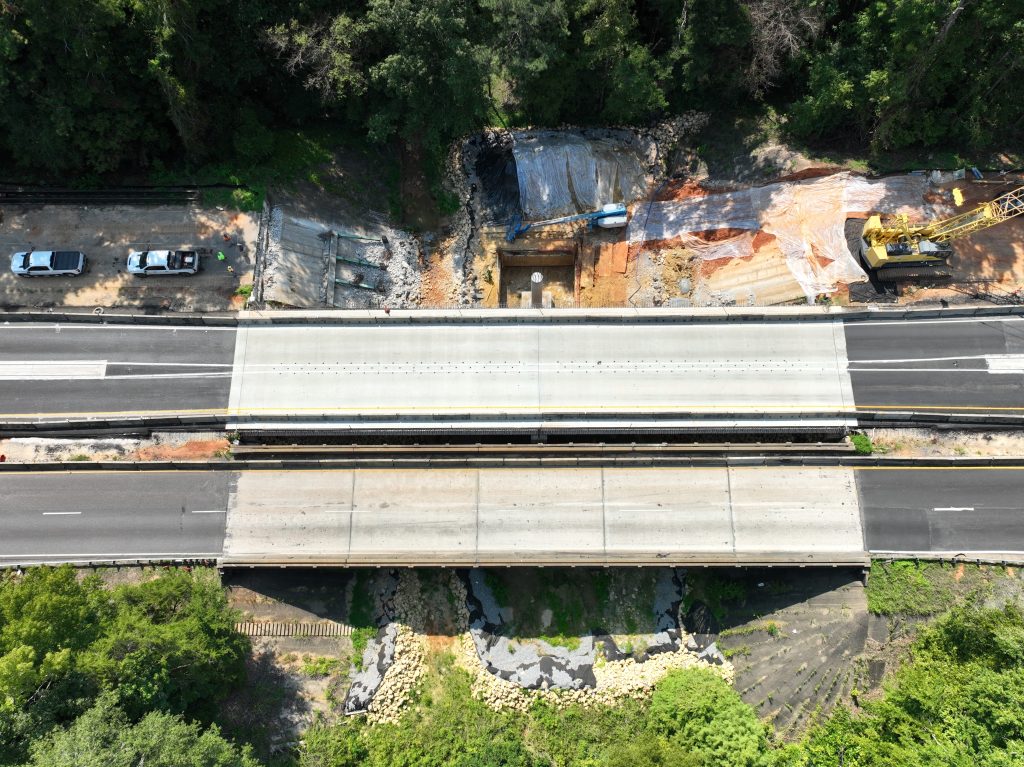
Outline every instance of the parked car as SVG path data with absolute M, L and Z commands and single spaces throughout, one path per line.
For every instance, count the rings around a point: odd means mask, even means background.
M 80 251 L 30 251 L 14 253 L 11 258 L 11 269 L 14 274 L 27 277 L 40 276 L 79 276 L 86 268 L 86 256 Z
M 127 268 L 130 273 L 140 276 L 169 275 L 191 275 L 199 272 L 200 264 L 199 254 L 193 250 L 150 250 L 152 251 L 133 252 L 129 254 L 127 261 Z

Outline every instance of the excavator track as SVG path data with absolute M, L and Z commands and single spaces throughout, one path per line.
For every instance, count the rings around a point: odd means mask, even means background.
M 908 280 L 947 280 L 952 277 L 952 273 L 948 268 L 925 267 L 888 267 L 876 271 L 877 278 L 883 282 L 894 282 Z

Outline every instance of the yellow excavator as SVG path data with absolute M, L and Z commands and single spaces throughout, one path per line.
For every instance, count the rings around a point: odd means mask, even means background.
M 997 224 L 1024 213 L 1024 187 L 1020 187 L 958 215 L 922 225 L 910 225 L 906 216 L 901 214 L 883 221 L 880 215 L 871 216 L 865 223 L 861 239 L 861 257 L 881 281 L 891 281 L 924 277 L 949 277 L 949 272 L 944 268 L 952 249 L 951 241 Z

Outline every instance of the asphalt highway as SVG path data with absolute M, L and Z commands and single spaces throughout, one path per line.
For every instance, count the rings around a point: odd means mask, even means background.
M 494 417 L 506 413 L 521 417 L 629 414 L 640 421 L 673 413 L 767 415 L 849 412 L 855 408 L 1024 413 L 1024 318 L 852 322 L 670 323 L 654 325 L 549 324 L 331 325 L 232 328 L 5 324 L 0 327 L 0 417 L 10 420 L 74 414 L 102 415 L 219 412 L 374 418 Z
M 865 469 L 856 472 L 864 520 L 864 531 L 867 549 L 878 552 L 899 551 L 928 551 L 954 554 L 976 552 L 1024 552 L 1024 469 L 922 469 L 911 470 Z
M 79 413 L 112 414 L 131 412 L 221 410 L 227 407 L 236 332 L 231 328 L 127 326 L 91 324 L 42 325 L 13 323 L 0 325 L 0 417 Z
M 257 560 L 263 540 L 268 551 L 286 536 L 295 551 L 323 546 L 328 534 L 343 534 L 349 553 L 362 546 L 359 564 L 400 563 L 403 558 L 443 563 L 437 536 L 443 528 L 453 542 L 459 534 L 480 529 L 481 511 L 469 511 L 467 524 L 459 521 L 460 509 L 453 507 L 441 517 L 429 515 L 432 499 L 458 496 L 460 474 L 450 472 L 430 478 L 427 495 L 413 493 L 420 482 L 406 475 L 401 487 L 365 485 L 358 478 L 338 484 L 325 472 L 247 472 L 260 486 L 245 499 L 239 472 L 120 472 L 92 473 L 0 473 L 0 564 L 221 557 L 224 552 L 226 525 L 244 533 L 245 555 Z M 1024 466 L 1013 469 L 856 469 L 852 518 L 861 522 L 849 528 L 850 512 L 835 490 L 817 486 L 825 476 L 790 470 L 781 475 L 773 468 L 747 469 L 733 476 L 725 492 L 714 477 L 685 478 L 689 502 L 666 490 L 630 493 L 623 522 L 643 521 L 634 512 L 641 500 L 651 519 L 667 528 L 653 537 L 634 527 L 630 533 L 651 550 L 651 561 L 671 561 L 658 555 L 658 537 L 669 547 L 690 546 L 714 563 L 733 550 L 745 528 L 750 531 L 743 547 L 754 558 L 759 550 L 778 552 L 785 529 L 759 521 L 758 514 L 794 524 L 789 550 L 792 554 L 813 525 L 822 529 L 814 546 L 826 546 L 833 514 L 843 530 L 863 528 L 864 550 L 879 554 L 934 552 L 972 556 L 1024 553 Z M 530 506 L 518 514 L 572 516 L 577 505 L 565 491 L 561 495 L 533 492 Z M 517 534 L 512 526 L 517 561 L 530 561 L 551 548 L 530 529 Z M 712 504 L 732 504 L 733 530 L 718 545 L 706 520 L 716 520 Z M 586 508 L 578 513 L 603 518 L 601 525 L 615 536 L 616 499 L 606 495 L 595 512 Z M 772 494 L 756 493 L 739 505 L 747 490 L 735 482 L 775 489 Z M 407 509 L 390 504 L 401 491 L 420 499 Z M 651 482 L 673 482 L 665 471 L 651 473 Z M 387 544 L 389 526 L 398 523 L 394 547 Z M 295 502 L 306 495 L 318 499 L 311 507 Z M 808 556 L 793 557 L 793 564 L 807 564 Z M 515 516 L 517 504 L 501 512 Z M 423 535 L 416 535 L 416 524 L 424 524 Z M 236 523 L 229 522 L 229 514 L 240 514 Z M 766 531 L 759 546 L 757 530 Z M 429 550 L 417 556 L 416 546 Z
M 861 409 L 883 408 L 974 412 L 1011 411 L 1024 414 L 1024 317 L 981 319 L 934 319 L 896 323 L 889 321 L 845 323 L 848 362 L 856 404 Z
M 233 472 L 176 472 L 26 473 L 0 474 L 0 567 L 5 563 L 66 562 L 83 563 L 116 560 L 155 560 L 220 557 L 223 548 L 225 520 L 231 488 L 238 479 Z

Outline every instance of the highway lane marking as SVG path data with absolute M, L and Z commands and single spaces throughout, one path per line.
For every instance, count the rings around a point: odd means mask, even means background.
M 1024 370 L 993 370 L 979 367 L 975 368 L 961 368 L 957 367 L 949 368 L 924 367 L 916 368 L 873 368 L 869 367 L 863 368 L 847 367 L 848 372 L 871 372 L 890 373 L 894 372 L 909 373 L 932 373 L 937 372 L 968 373 L 1003 373 L 1024 372 Z
M 988 368 L 988 372 L 994 374 L 1019 374 L 1024 373 L 1024 354 L 1009 354 L 987 355 L 985 359 Z
M 71 562 L 77 561 L 82 562 L 94 561 L 98 557 L 108 558 L 112 561 L 140 558 L 156 557 L 167 558 L 222 557 L 223 551 L 216 552 L 197 552 L 157 553 L 147 552 L 115 553 L 103 552 L 93 554 L 89 553 L 57 554 L 52 553 L 44 554 L 0 554 L 0 562 L 9 561 L 23 562 L 26 558 L 44 562 L 48 561 Z M 84 559 L 68 560 L 64 557 L 80 557 Z
M 228 510 L 192 510 L 192 514 L 226 514 Z
M 848 372 L 919 372 L 923 373 L 944 372 L 976 373 L 981 372 L 992 374 L 1024 374 L 1024 354 L 987 354 L 980 355 L 953 357 L 916 358 L 881 360 L 850 360 L 846 368 Z M 972 368 L 948 367 L 943 368 L 935 367 L 904 368 L 888 367 L 889 364 L 961 361 L 984 361 L 985 367 Z M 855 367 L 870 364 L 886 365 L 886 367 Z
M 959 356 L 933 357 L 899 358 L 875 359 L 849 359 L 848 364 L 870 364 L 924 362 L 948 361 L 967 360 L 985 360 L 994 355 L 963 355 Z
M 107 360 L 75 360 L 71 361 L 49 360 L 2 360 L 0 364 L 0 381 L 63 380 L 96 380 L 105 378 Z
M 440 466 L 425 468 L 386 467 L 290 468 L 283 469 L 247 468 L 240 467 L 222 470 L 208 469 L 157 469 L 101 470 L 77 472 L 13 471 L 0 473 L 0 482 L 4 476 L 28 476 L 64 479 L 79 473 L 86 476 L 107 475 L 119 475 L 128 477 L 152 474 L 209 474 L 221 471 L 269 474 L 373 472 L 449 472 L 453 471 L 544 472 L 577 472 L 692 471 L 756 470 L 793 471 L 971 471 L 1024 471 L 1024 464 L 1007 466 L 874 466 L 838 465 L 819 466 L 780 465 L 776 466 L 752 465 L 654 466 L 610 467 L 539 466 L 529 467 L 506 466 L 502 467 Z M 340 511 L 332 513 L 360 513 L 361 509 Z
M 114 360 L 107 363 L 111 366 L 138 366 L 161 367 L 209 367 L 232 368 L 234 363 L 201 363 L 179 362 L 149 362 L 127 361 Z
M 229 370 L 224 372 L 173 373 L 159 374 L 143 374 L 133 375 L 129 374 L 121 375 L 106 375 L 103 380 L 136 380 L 159 379 L 211 378 L 224 377 L 231 377 L 232 373 Z
M 858 412 L 877 410 L 904 411 L 938 410 L 964 412 L 1007 411 L 1024 412 L 1024 406 L 961 405 L 954 406 L 914 404 L 888 405 L 804 404 L 773 404 L 746 403 L 715 405 L 584 405 L 577 408 L 557 407 L 540 409 L 534 406 L 502 405 L 433 408 L 429 406 L 407 407 L 396 410 L 381 406 L 317 408 L 313 407 L 275 408 L 256 407 L 230 410 L 213 408 L 207 409 L 41 412 L 0 413 L 0 419 L 13 420 L 124 417 L 145 417 L 187 415 L 205 415 L 232 418 L 261 415 L 278 415 L 315 414 L 324 416 L 371 413 L 399 416 L 425 412 L 456 416 L 479 412 L 536 413 L 538 418 L 550 418 L 560 415 L 575 415 L 589 410 L 628 413 L 660 412 L 677 413 L 683 416 L 695 413 L 741 413 L 745 415 L 789 411 L 795 415 L 820 412 L 854 415 Z M 986 372 L 978 369 L 964 372 Z M 917 368 L 914 372 L 930 372 Z
M 941 512 L 962 512 L 973 511 L 976 509 L 973 507 L 934 507 L 932 511 Z
M 3 327 L 4 331 L 16 330 L 53 331 L 61 332 L 75 330 L 81 330 L 92 332 L 99 330 L 123 330 L 144 331 L 166 333 L 182 330 L 187 331 L 220 331 L 237 332 L 237 328 L 233 327 L 185 325 L 179 326 L 164 326 L 119 324 L 115 321 L 98 323 L 89 322 L 85 324 L 56 322 L 50 323 L 13 323 L 9 321 L 3 321 Z
M 859 327 L 891 327 L 895 326 L 905 328 L 919 325 L 942 324 L 986 324 L 1000 322 L 1023 322 L 1024 318 L 1020 317 L 969 317 L 965 318 L 948 318 L 897 320 L 873 320 L 863 321 L 846 319 L 842 321 L 845 329 L 855 329 Z
M 80 511 L 62 511 L 60 512 L 43 512 L 42 515 L 45 516 L 50 516 L 73 515 L 80 515 L 83 513 Z

